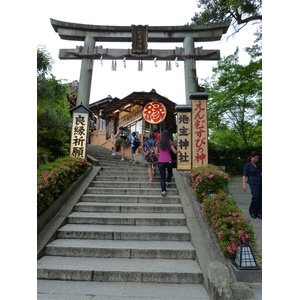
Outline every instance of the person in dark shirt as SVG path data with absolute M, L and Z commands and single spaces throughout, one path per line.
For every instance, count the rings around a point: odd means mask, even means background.
M 245 193 L 247 188 L 246 185 L 246 176 L 248 179 L 248 183 L 250 187 L 251 191 L 252 197 L 251 203 L 249 208 L 249 212 L 252 218 L 256 218 L 257 217 L 261 219 L 262 219 L 262 175 L 261 170 L 258 166 L 257 163 L 259 159 L 259 154 L 257 151 L 253 151 L 250 155 L 249 162 L 245 164 L 243 174 L 243 189 Z

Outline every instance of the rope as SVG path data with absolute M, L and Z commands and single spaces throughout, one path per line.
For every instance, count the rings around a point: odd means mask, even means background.
M 105 58 L 117 60 L 119 59 L 122 60 L 125 56 L 127 60 L 131 58 L 139 60 L 152 59 L 157 58 L 157 60 L 173 60 L 177 57 L 179 59 L 187 59 L 187 58 L 196 60 L 199 59 L 203 58 L 208 57 L 216 53 L 218 51 L 214 51 L 205 55 L 196 54 L 194 55 L 181 55 L 183 54 L 178 55 L 172 54 L 174 55 L 163 56 L 153 55 L 151 50 L 151 54 L 137 54 L 129 53 L 129 50 L 127 54 L 128 55 L 119 55 L 119 56 L 108 54 L 108 49 L 106 49 L 106 53 L 86 53 L 68 52 L 65 54 L 69 55 L 73 55 L 78 57 L 81 58 L 100 59 L 102 56 L 103 60 Z

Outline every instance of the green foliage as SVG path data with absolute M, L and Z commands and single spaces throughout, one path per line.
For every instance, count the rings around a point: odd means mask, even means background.
M 44 77 L 45 75 L 49 74 L 52 69 L 53 61 L 49 53 L 50 52 L 47 52 L 44 46 L 40 46 L 37 50 L 37 75 L 40 76 Z
M 197 4 L 200 9 L 200 13 L 196 13 L 192 19 L 192 25 L 198 25 L 214 23 L 219 22 L 224 22 L 228 20 L 233 20 L 232 25 L 235 29 L 236 32 L 241 29 L 237 26 L 242 24 L 245 25 L 250 22 L 256 21 L 255 22 L 260 24 L 257 31 L 258 40 L 261 40 L 261 29 L 262 13 L 261 15 L 262 1 L 260 0 L 201 0 L 197 0 Z
M 51 74 L 47 78 L 46 76 L 50 71 L 52 67 L 52 60 L 49 54 L 43 49 L 38 49 L 37 52 L 37 147 L 38 151 L 37 160 L 38 166 L 43 163 L 54 160 L 55 158 L 65 156 L 69 150 L 70 134 L 71 130 L 70 126 L 71 118 L 68 106 L 67 98 L 68 87 L 62 84 Z
M 51 163 L 46 164 L 40 167 L 37 173 L 37 214 L 40 215 L 62 194 L 87 170 L 88 166 L 87 162 L 85 159 L 70 157 L 70 156 L 58 159 Z
M 227 174 L 217 168 L 216 166 L 210 164 L 196 167 L 192 169 L 188 176 L 190 182 L 193 190 L 195 191 L 197 198 L 201 203 L 205 197 L 209 194 L 215 193 L 222 189 L 227 191 L 228 187 L 229 179 Z
M 243 171 L 244 165 L 248 160 L 249 156 L 252 151 L 257 151 L 262 154 L 262 145 L 256 146 L 243 146 L 229 147 L 219 146 L 208 142 L 209 163 L 219 166 L 225 166 L 225 171 L 232 175 L 242 175 Z M 260 165 L 262 165 L 261 155 L 260 157 Z
M 214 195 L 205 197 L 201 206 L 204 215 L 210 223 L 212 229 L 215 234 L 221 250 L 225 257 L 233 258 L 236 253 L 239 244 L 246 243 L 253 247 L 256 237 L 252 226 L 247 221 L 243 215 L 241 210 L 237 207 L 233 198 L 222 191 L 220 191 Z
M 225 146 L 235 146 L 260 144 L 261 142 L 254 134 L 256 133 L 261 136 L 261 132 L 259 132 L 259 128 L 262 118 L 262 63 L 260 47 L 256 45 L 246 50 L 250 57 L 250 61 L 248 65 L 243 65 L 239 64 L 239 49 L 237 48 L 234 54 L 221 59 L 218 63 L 217 67 L 213 68 L 213 76 L 209 80 L 208 78 L 201 84 L 209 95 L 207 106 L 208 108 L 208 116 L 209 138 L 211 142 L 217 144 Z M 232 138 L 226 139 L 231 145 L 224 143 L 224 137 L 222 140 L 222 134 Z

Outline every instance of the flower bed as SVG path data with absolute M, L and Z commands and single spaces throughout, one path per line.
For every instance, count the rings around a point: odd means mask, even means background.
M 225 257 L 233 257 L 236 253 L 238 245 L 246 243 L 252 246 L 255 241 L 255 234 L 252 226 L 247 222 L 240 209 L 236 205 L 232 197 L 223 192 L 220 192 L 215 195 L 205 197 L 201 205 L 202 210 L 204 215 L 210 223 L 212 229 L 215 234 L 221 250 Z
M 228 195 L 228 188 L 229 180 L 228 175 L 213 165 L 207 165 L 198 167 L 192 169 L 188 176 L 192 188 L 196 195 L 197 199 L 201 204 L 201 208 L 212 229 L 216 236 L 216 239 L 225 257 L 232 258 L 235 256 L 238 246 L 243 243 L 247 243 L 251 246 L 253 246 L 256 238 L 252 225 L 246 220 L 241 211 L 237 206 L 232 196 Z
M 193 190 L 195 191 L 197 198 L 201 203 L 206 196 L 210 194 L 216 193 L 220 190 L 227 191 L 229 182 L 228 174 L 227 174 L 220 170 L 214 165 L 206 165 L 193 168 L 188 176 L 190 182 Z
M 88 167 L 87 160 L 79 158 L 66 157 L 58 159 L 52 163 L 44 165 L 42 169 L 38 170 L 37 175 L 37 214 L 38 216 L 45 212 L 48 207 L 62 194 L 86 171 Z

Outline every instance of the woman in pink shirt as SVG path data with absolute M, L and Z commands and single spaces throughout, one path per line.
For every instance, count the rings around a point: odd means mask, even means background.
M 161 134 L 161 138 L 159 142 L 157 142 L 155 152 L 157 158 L 158 156 L 158 167 L 160 172 L 161 178 L 161 184 L 162 194 L 161 192 L 162 197 L 166 197 L 166 185 L 171 186 L 172 168 L 172 160 L 170 151 L 173 151 L 174 155 L 180 152 L 179 150 L 177 151 L 174 147 L 174 143 L 170 140 L 170 136 L 168 131 L 167 130 L 163 130 Z M 166 167 L 168 171 L 167 180 L 166 182 Z

